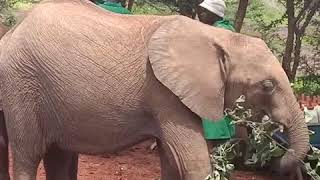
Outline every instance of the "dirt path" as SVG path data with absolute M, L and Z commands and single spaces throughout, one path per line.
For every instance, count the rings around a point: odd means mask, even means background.
M 158 152 L 149 150 L 148 147 L 151 143 L 150 141 L 138 145 L 120 153 L 116 155 L 108 156 L 109 155 L 99 156 L 80 155 L 79 165 L 78 180 L 158 180 L 160 176 L 160 165 L 159 161 Z M 255 175 L 251 172 L 241 172 L 237 171 L 233 174 L 232 180 L 272 180 L 276 178 L 259 175 Z M 40 164 L 38 173 L 37 180 L 45 180 L 45 173 L 42 164 Z M 12 167 L 9 168 L 12 174 Z

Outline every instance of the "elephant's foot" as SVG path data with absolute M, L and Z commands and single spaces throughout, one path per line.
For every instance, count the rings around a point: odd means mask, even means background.
M 37 170 L 38 167 L 40 163 L 41 157 L 42 156 L 38 156 L 35 154 L 31 154 L 29 153 L 16 151 L 16 148 L 14 147 L 12 148 L 13 162 L 13 179 L 16 180 L 36 180 Z
M 39 144 L 35 143 L 20 142 L 18 143 L 14 141 L 10 141 L 12 142 L 11 146 L 11 150 L 13 159 L 12 158 L 13 170 L 13 179 L 16 180 L 36 180 L 37 170 L 41 160 L 44 154 L 40 151 Z
M 57 148 L 53 147 L 48 152 L 45 156 L 44 161 L 44 166 L 46 171 L 47 179 L 48 180 L 77 180 L 77 176 L 78 158 L 78 154 L 76 153 L 61 150 Z
M 29 166 L 29 162 L 22 161 L 18 160 L 14 160 L 13 163 L 13 179 L 16 180 L 36 180 L 37 168 L 35 168 L 34 164 L 31 166 Z

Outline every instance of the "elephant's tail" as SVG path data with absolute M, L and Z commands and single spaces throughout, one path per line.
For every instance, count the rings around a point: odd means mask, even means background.
M 5 121 L 3 109 L 2 96 L 0 91 L 0 157 L 0 170 L 1 168 L 0 175 L 0 179 L 5 179 L 5 180 L 9 179 L 9 161 L 8 142 L 8 138 Z M 10 29 L 10 28 L 0 23 L 0 40 Z M 1 54 L 1 44 L 0 42 L 0 56 Z M 1 62 L 1 58 L 0 60 Z

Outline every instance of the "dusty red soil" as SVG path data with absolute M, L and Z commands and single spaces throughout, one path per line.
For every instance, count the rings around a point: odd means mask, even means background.
M 82 155 L 80 156 L 79 165 L 78 179 L 81 180 L 158 180 L 160 176 L 160 172 L 159 159 L 157 151 L 152 151 L 148 149 L 148 148 L 151 143 L 150 141 L 138 145 L 131 148 L 116 155 L 108 156 L 94 156 Z M 232 180 L 271 180 L 276 178 L 261 175 L 257 175 L 252 172 L 244 172 L 236 171 L 233 175 Z M 42 165 L 40 165 L 38 173 L 37 180 L 45 180 L 45 173 Z M 10 170 L 12 173 L 12 168 Z

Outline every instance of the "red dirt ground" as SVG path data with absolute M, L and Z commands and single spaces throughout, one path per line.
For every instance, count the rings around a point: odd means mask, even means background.
M 159 158 L 156 150 L 154 151 L 149 150 L 148 148 L 151 143 L 150 141 L 147 141 L 122 152 L 117 155 L 107 156 L 95 156 L 81 155 L 80 158 L 79 163 L 78 180 L 158 180 L 160 176 Z M 277 178 L 260 175 L 257 175 L 252 172 L 244 172 L 236 171 L 233 175 L 232 180 L 271 180 Z M 37 180 L 45 180 L 45 175 L 44 170 L 42 165 L 40 165 L 38 173 Z M 12 173 L 12 169 L 10 166 L 10 170 Z

